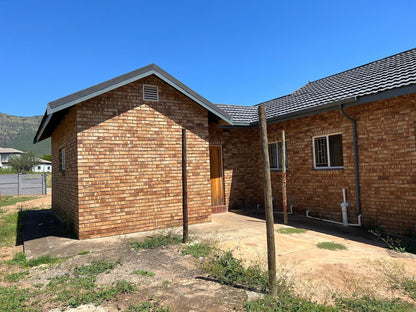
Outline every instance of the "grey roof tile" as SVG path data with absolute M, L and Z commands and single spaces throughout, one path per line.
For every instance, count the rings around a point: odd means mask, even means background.
M 291 94 L 274 99 L 255 105 L 254 107 L 260 105 L 267 106 L 267 119 L 274 119 L 283 118 L 289 114 L 298 113 L 312 109 L 316 109 L 332 103 L 355 97 L 360 97 L 374 94 L 393 89 L 416 84 L 416 49 L 412 49 L 407 51 L 372 62 L 337 74 L 308 83 Z M 223 104 L 219 107 L 230 114 L 236 124 L 245 125 L 254 124 L 258 122 L 257 109 L 252 110 L 253 106 L 245 106 L 225 105 Z

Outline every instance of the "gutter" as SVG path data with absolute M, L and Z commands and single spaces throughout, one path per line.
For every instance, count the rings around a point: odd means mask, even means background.
M 347 119 L 351 121 L 353 129 L 353 140 L 354 156 L 355 178 L 356 194 L 356 198 L 357 206 L 356 215 L 361 215 L 361 208 L 360 187 L 359 177 L 358 156 L 358 150 L 357 137 L 356 122 L 353 118 L 346 114 L 343 110 L 343 104 L 339 104 L 339 109 L 340 113 L 346 117 Z

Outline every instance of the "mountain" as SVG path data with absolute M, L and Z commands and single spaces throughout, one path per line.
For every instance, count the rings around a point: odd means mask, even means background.
M 41 157 L 45 154 L 51 154 L 51 144 L 50 139 L 45 140 L 33 145 L 33 139 L 36 133 L 41 120 L 43 116 L 24 117 L 14 116 L 2 113 L 0 113 L 0 147 L 11 147 L 26 152 L 32 152 L 37 156 Z

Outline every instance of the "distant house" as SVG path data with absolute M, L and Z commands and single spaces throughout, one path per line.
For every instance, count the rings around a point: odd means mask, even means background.
M 9 164 L 8 166 L 10 156 L 14 155 L 18 155 L 23 153 L 22 151 L 14 149 L 15 148 L 4 148 L 0 147 L 0 168 L 9 168 Z
M 23 151 L 17 150 L 13 148 L 1 148 L 0 146 L 0 168 L 10 168 L 9 162 L 10 156 L 19 155 L 24 153 Z M 51 161 L 48 161 L 43 159 L 37 158 L 37 164 L 32 167 L 32 171 L 35 172 L 51 172 L 52 170 L 52 165 Z
M 182 129 L 186 129 L 188 206 L 190 223 L 210 221 L 212 213 L 225 211 L 229 208 L 254 208 L 264 203 L 262 168 L 257 110 L 259 105 L 267 107 L 269 150 L 275 210 L 281 210 L 281 170 L 283 165 L 287 166 L 287 183 L 288 197 L 296 201 L 295 212 L 336 222 L 342 222 L 341 209 L 344 188 L 349 203 L 348 222 L 374 224 L 395 232 L 416 231 L 416 134 L 416 48 L 356 68 L 309 83 L 290 94 L 253 106 L 221 105 L 213 104 L 154 64 L 150 65 L 49 103 L 35 138 L 35 142 L 52 137 L 53 177 L 52 206 L 56 214 L 71 223 L 80 239 L 121 234 L 180 225 L 182 218 L 182 180 L 181 169 Z M 287 164 L 282 163 L 281 130 L 286 132 Z

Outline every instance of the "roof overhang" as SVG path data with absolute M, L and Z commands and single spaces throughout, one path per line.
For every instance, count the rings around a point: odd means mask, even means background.
M 152 64 L 118 77 L 109 80 L 94 86 L 48 103 L 46 111 L 34 139 L 34 144 L 50 136 L 44 134 L 46 129 L 54 118 L 56 113 L 61 112 L 75 105 L 128 84 L 151 75 L 154 75 L 203 107 L 212 113 L 230 124 L 233 124 L 232 117 L 212 103 L 207 100 L 166 72 L 155 64 Z

